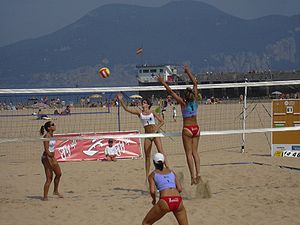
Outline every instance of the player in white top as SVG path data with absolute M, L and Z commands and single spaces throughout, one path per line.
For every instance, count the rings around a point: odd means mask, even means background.
M 110 145 L 106 146 L 104 153 L 105 155 L 105 160 L 110 161 L 116 161 L 117 151 L 116 147 L 113 144 L 113 139 L 110 139 L 109 138 L 108 143 Z
M 141 110 L 137 108 L 129 108 L 125 103 L 123 100 L 123 96 L 120 92 L 117 96 L 124 110 L 132 114 L 136 115 L 140 118 L 145 130 L 145 133 L 158 133 L 160 128 L 164 125 L 164 121 L 158 114 L 151 110 L 150 111 L 151 104 L 150 100 L 146 99 L 142 100 L 142 110 Z M 166 159 L 166 156 L 163 150 L 162 145 L 161 139 L 159 137 L 156 137 L 152 138 L 145 138 L 144 143 L 145 162 L 146 178 L 148 177 L 150 170 L 150 162 L 152 145 L 153 141 L 156 146 L 158 152 L 164 154 L 165 158 L 165 163 L 166 167 L 169 167 L 168 162 Z M 157 119 L 159 123 L 157 125 L 155 119 Z
M 44 185 L 44 194 L 43 199 L 44 201 L 48 200 L 48 194 L 49 188 L 53 178 L 53 171 L 55 175 L 54 182 L 54 190 L 53 194 L 59 196 L 57 197 L 63 198 L 63 196 L 58 192 L 58 188 L 60 180 L 60 178 L 62 174 L 60 167 L 57 161 L 54 156 L 55 156 L 55 145 L 56 141 L 54 140 L 48 140 L 43 142 L 44 146 L 44 150 L 41 159 L 43 165 L 45 170 L 46 180 L 46 181 Z M 53 138 L 53 133 L 55 132 L 56 128 L 55 124 L 53 122 L 49 121 L 48 120 L 40 129 L 40 134 L 45 138 Z M 44 135 L 45 130 L 46 134 Z

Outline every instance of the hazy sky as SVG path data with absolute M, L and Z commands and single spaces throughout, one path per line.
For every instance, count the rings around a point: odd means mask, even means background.
M 86 14 L 87 12 L 105 4 L 116 3 L 122 3 L 156 7 L 165 4 L 172 0 L 0 0 L 0 47 L 21 40 L 29 38 L 34 38 L 49 33 L 53 32 L 75 21 Z M 200 0 L 218 8 L 225 12 L 238 17 L 246 19 L 251 19 L 273 14 L 286 15 L 290 16 L 291 15 L 300 14 L 300 0 Z

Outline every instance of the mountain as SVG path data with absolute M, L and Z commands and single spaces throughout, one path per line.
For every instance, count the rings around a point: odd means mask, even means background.
M 300 15 L 290 17 L 282 16 L 268 16 L 253 20 L 244 20 L 227 14 L 205 3 L 190 1 L 170 2 L 162 7 L 155 8 L 117 4 L 112 4 L 99 7 L 77 21 L 56 32 L 39 38 L 26 40 L 0 48 L 0 88 L 12 87 L 16 88 L 39 87 L 75 87 L 123 85 L 128 86 L 137 84 L 135 65 L 143 63 L 151 64 L 174 63 L 180 65 L 184 63 L 190 63 L 194 72 L 213 71 L 237 71 L 264 70 L 268 69 L 279 70 L 296 69 L 300 67 L 299 45 L 300 41 Z M 103 66 L 109 67 L 112 75 L 106 79 L 100 78 L 97 74 L 97 69 Z M 143 47 L 144 51 L 143 55 L 136 55 L 134 50 L 138 47 Z

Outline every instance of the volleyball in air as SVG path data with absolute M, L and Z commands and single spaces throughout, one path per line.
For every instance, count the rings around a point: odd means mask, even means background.
M 98 74 L 103 78 L 107 78 L 110 74 L 110 70 L 108 68 L 104 67 L 102 68 L 101 68 L 98 70 Z

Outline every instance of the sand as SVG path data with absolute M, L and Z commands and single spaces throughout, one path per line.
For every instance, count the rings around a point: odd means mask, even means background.
M 53 183 L 50 188 L 49 201 L 41 201 L 45 177 L 44 170 L 39 158 L 40 156 L 42 143 L 33 143 L 30 150 L 22 147 L 21 143 L 12 143 L 8 144 L 0 144 L 0 225 L 44 225 L 51 224 L 70 225 L 78 224 L 91 225 L 96 224 L 113 225 L 118 224 L 122 225 L 141 224 L 144 217 L 151 207 L 151 198 L 145 185 L 144 168 L 144 160 L 119 160 L 115 162 L 70 162 L 60 163 L 63 174 L 60 185 L 60 191 L 64 196 L 63 200 L 52 195 Z M 211 191 L 211 198 L 200 198 L 196 186 L 190 186 L 189 174 L 180 138 L 176 138 L 175 142 L 168 139 L 163 140 L 167 150 L 171 166 L 176 172 L 184 174 L 184 191 L 183 195 L 189 221 L 189 224 L 200 225 L 264 225 L 268 224 L 277 225 L 300 225 L 300 171 L 279 167 L 281 166 L 300 167 L 300 159 L 290 158 L 278 158 L 270 156 L 270 148 L 264 134 L 247 135 L 246 153 L 240 153 L 239 148 L 220 148 L 224 140 L 221 136 L 213 136 L 213 141 L 208 137 L 202 137 L 199 148 L 201 159 L 201 173 L 204 181 L 209 183 Z M 155 224 L 177 224 L 174 216 L 170 213 Z M 230 136 L 225 139 L 230 142 Z M 232 142 L 237 140 L 232 136 Z M 208 149 L 208 141 L 211 145 Z

